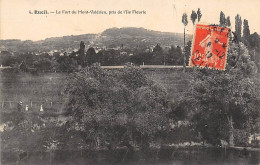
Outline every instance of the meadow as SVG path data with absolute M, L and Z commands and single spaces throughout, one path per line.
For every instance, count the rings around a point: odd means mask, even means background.
M 22 106 L 24 109 L 27 104 L 30 111 L 40 111 L 41 104 L 45 110 L 54 110 L 60 112 L 62 109 L 64 100 L 63 99 L 63 90 L 68 78 L 69 78 L 69 73 L 58 72 L 56 73 L 42 73 L 34 74 L 22 72 L 14 72 L 10 70 L 0 70 L 0 106 L 1 112 L 8 112 L 12 111 L 17 110 L 17 106 L 20 101 L 22 102 Z M 168 93 L 168 98 L 173 101 L 177 99 L 179 95 L 183 92 L 188 84 L 189 77 L 189 73 L 183 73 L 181 68 L 175 69 L 144 69 L 144 72 L 152 79 L 158 83 L 165 87 Z
M 24 109 L 27 104 L 29 109 L 34 111 L 40 110 L 41 104 L 44 108 L 51 109 L 59 109 L 62 102 L 62 93 L 66 80 L 69 75 L 68 73 L 40 73 L 35 75 L 30 73 L 18 72 L 7 71 L 2 70 L 0 73 L 0 92 L 1 112 L 9 112 L 17 109 L 17 106 L 20 101 L 22 102 L 22 106 Z

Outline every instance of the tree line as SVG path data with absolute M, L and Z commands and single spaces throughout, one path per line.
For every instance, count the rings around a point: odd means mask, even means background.
M 95 63 L 99 63 L 103 66 L 112 66 L 123 65 L 129 62 L 131 62 L 137 65 L 179 65 L 183 64 L 182 48 L 179 46 L 172 46 L 168 48 L 163 48 L 159 43 L 151 49 L 142 48 L 131 51 L 127 50 L 116 50 L 114 49 L 100 50 L 97 54 L 95 49 L 91 47 L 87 50 L 85 50 L 85 46 L 83 42 L 81 42 L 79 50 L 75 52 L 69 54 L 65 52 L 61 55 L 61 52 L 54 52 L 52 56 L 47 53 L 43 53 L 36 55 L 33 53 L 20 53 L 14 52 L 13 54 L 7 51 L 2 51 L 0 57 L 0 63 L 4 66 L 11 66 L 26 72 L 35 71 L 48 71 L 52 72 L 57 71 L 67 71 L 71 72 L 76 71 L 83 67 L 90 66 Z M 191 41 L 189 41 L 185 47 L 186 57 L 186 66 L 188 63 L 189 56 L 191 45 Z

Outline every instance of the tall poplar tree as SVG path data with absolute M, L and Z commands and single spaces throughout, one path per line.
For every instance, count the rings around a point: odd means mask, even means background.
M 202 15 L 200 8 L 198 8 L 197 13 L 198 18 L 198 22 L 200 22 Z
M 182 22 L 184 26 L 184 45 L 183 49 L 184 53 L 183 52 L 184 62 L 183 63 L 184 71 L 185 73 L 186 66 L 186 62 L 185 64 L 186 59 L 185 52 L 185 36 L 186 26 L 188 25 L 188 21 L 187 14 L 185 13 L 183 13 L 182 18 Z
M 235 18 L 235 33 L 237 37 L 238 41 L 241 41 L 241 36 L 242 22 L 241 17 L 238 13 Z

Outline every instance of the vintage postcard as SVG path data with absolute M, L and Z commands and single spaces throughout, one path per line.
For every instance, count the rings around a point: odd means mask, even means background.
M 100 0 L 0 0 L 0 150 L 0 164 L 49 165 L 73 164 L 78 165 L 92 164 L 105 165 L 127 165 L 154 164 L 158 165 L 215 164 L 235 165 L 240 164 L 260 164 L 260 9 L 260 0 Z

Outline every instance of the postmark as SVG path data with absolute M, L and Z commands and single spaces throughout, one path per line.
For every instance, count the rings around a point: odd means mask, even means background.
M 192 47 L 191 54 L 189 62 L 189 66 L 193 66 L 192 67 L 196 66 L 204 68 L 214 68 L 220 70 L 225 70 L 227 55 L 229 32 L 230 34 L 230 29 L 216 26 L 209 25 L 205 25 L 197 24 L 195 30 Z

